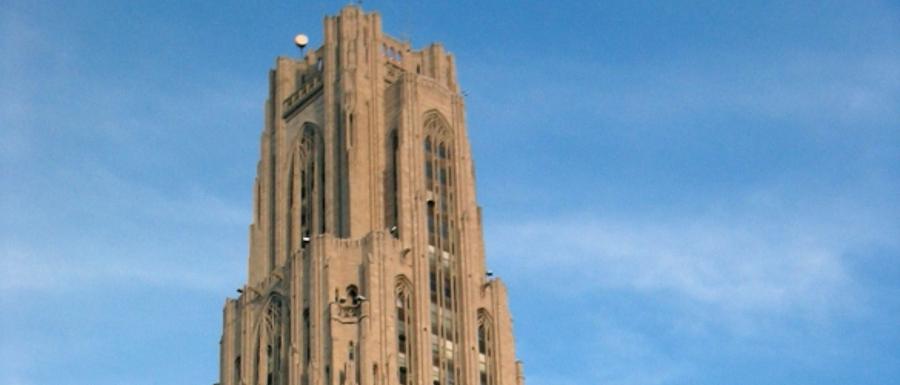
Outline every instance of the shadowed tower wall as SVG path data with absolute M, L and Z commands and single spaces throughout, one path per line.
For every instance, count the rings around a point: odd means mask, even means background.
M 382 33 L 380 16 L 349 5 L 337 15 L 324 18 L 324 44 L 301 59 L 279 57 L 270 75 L 253 201 L 248 278 L 238 298 L 226 300 L 220 358 L 220 385 L 523 385 L 521 365 L 516 360 L 505 286 L 500 280 L 486 277 L 480 211 L 476 201 L 472 159 L 465 125 L 464 102 L 457 86 L 454 59 L 437 43 L 420 50 Z

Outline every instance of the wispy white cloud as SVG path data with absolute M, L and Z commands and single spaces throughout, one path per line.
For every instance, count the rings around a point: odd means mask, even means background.
M 485 110 L 485 116 L 477 115 L 495 126 L 546 134 L 543 122 L 560 120 L 560 114 L 574 114 L 591 117 L 606 129 L 618 129 L 610 123 L 644 127 L 679 124 L 729 117 L 746 117 L 800 125 L 803 129 L 826 130 L 836 126 L 864 129 L 872 124 L 900 120 L 900 112 L 895 107 L 900 101 L 900 42 L 894 48 L 873 53 L 841 52 L 782 52 L 766 57 L 752 53 L 732 52 L 700 57 L 675 57 L 665 61 L 619 64 L 597 59 L 551 57 L 538 60 L 523 73 L 507 74 L 508 63 L 484 63 L 475 72 L 503 85 L 481 89 L 479 84 L 471 85 L 475 114 Z M 567 121 L 566 130 L 578 130 L 577 126 L 569 126 Z M 596 131 L 596 125 L 581 128 Z M 516 92 L 497 92 L 510 89 Z
M 786 314 L 818 322 L 839 311 L 848 311 L 860 288 L 846 260 L 853 251 L 873 245 L 898 248 L 897 224 L 879 211 L 879 207 L 859 206 L 839 200 L 816 199 L 797 207 L 762 193 L 765 198 L 755 197 L 744 202 L 710 209 L 702 213 L 685 213 L 681 216 L 656 217 L 639 213 L 629 218 L 603 216 L 589 211 L 577 216 L 516 223 L 492 224 L 487 228 L 489 253 L 494 265 L 528 277 L 546 291 L 584 294 L 612 289 L 645 293 L 681 303 L 696 316 L 711 317 L 700 321 L 722 323 L 742 333 L 762 317 Z
M 30 26 L 28 21 L 21 15 L 5 7 L 0 12 L 0 51 L 4 52 L 4 59 L 0 61 L 0 81 L 3 85 L 0 89 L 0 156 L 2 160 L 10 159 L 27 151 L 30 144 L 24 131 L 27 127 L 25 123 L 33 110 L 30 100 L 37 91 L 28 84 L 27 67 L 44 49 L 44 39 L 41 33 L 35 28 Z
M 97 254 L 87 254 L 78 248 L 67 250 L 75 255 L 55 255 L 61 251 L 50 249 L 30 250 L 6 244 L 2 251 L 2 273 L 0 285 L 0 291 L 9 294 L 16 292 L 38 292 L 61 293 L 73 290 L 94 287 L 147 287 L 194 290 L 224 293 L 233 284 L 220 268 L 206 269 L 159 261 L 147 256 L 136 257 L 144 252 L 125 255 L 98 247 Z M 104 254 L 105 250 L 111 254 Z
M 899 227 L 890 193 L 896 186 L 885 186 L 880 182 L 829 194 L 795 190 L 786 186 L 736 194 L 716 202 L 711 199 L 705 209 L 677 207 L 649 212 L 636 209 L 605 213 L 588 206 L 580 213 L 516 222 L 485 223 L 488 262 L 496 273 L 523 287 L 511 291 L 514 304 L 526 295 L 539 303 L 566 303 L 536 314 L 554 314 L 538 320 L 558 326 L 561 338 L 578 347 L 559 348 L 539 340 L 541 348 L 525 345 L 526 363 L 537 361 L 574 360 L 579 373 L 555 370 L 544 361 L 536 373 L 526 373 L 530 384 L 597 383 L 627 385 L 680 384 L 727 374 L 710 372 L 697 364 L 702 361 L 726 363 L 733 356 L 716 357 L 716 351 L 739 356 L 751 350 L 762 361 L 772 356 L 785 365 L 811 368 L 843 357 L 850 349 L 849 342 L 834 334 L 834 329 L 849 319 L 893 316 L 868 307 L 873 288 L 860 273 L 855 257 L 875 249 L 900 251 Z M 583 353 L 574 357 L 558 356 L 570 348 Z M 536 326 L 525 323 L 524 328 L 534 336 Z M 543 354 L 548 348 L 558 354 Z
M 200 180 L 175 185 L 152 182 L 170 171 L 157 164 L 183 157 L 178 148 L 152 147 L 148 136 L 170 136 L 185 125 L 213 124 L 207 117 L 227 111 L 244 114 L 258 107 L 257 101 L 245 89 L 234 91 L 248 83 L 236 78 L 231 83 L 175 85 L 176 89 L 162 89 L 151 73 L 130 73 L 128 78 L 97 73 L 87 65 L 91 49 L 75 36 L 57 36 L 54 27 L 43 25 L 21 5 L 0 9 L 0 50 L 8 54 L 0 62 L 0 154 L 4 187 L 0 199 L 3 210 L 0 256 L 3 292 L 34 291 L 61 293 L 76 287 L 118 284 L 175 287 L 193 290 L 221 290 L 234 285 L 233 278 L 242 271 L 246 237 L 236 237 L 231 245 L 214 236 L 243 232 L 250 219 L 249 202 L 235 202 L 202 186 Z M 58 97 L 78 95 L 68 103 L 58 105 Z M 223 134 L 203 128 L 198 131 L 213 136 Z M 147 114 L 147 108 L 159 111 L 156 115 Z
M 55 179 L 50 183 L 64 183 L 71 187 L 78 199 L 91 210 L 125 219 L 157 218 L 178 223 L 192 223 L 225 226 L 245 226 L 251 218 L 249 204 L 228 201 L 203 189 L 199 185 L 191 184 L 164 191 L 143 183 L 139 175 L 133 178 L 121 177 L 96 164 L 85 164 L 59 175 L 59 179 Z M 127 209 L 127 213 L 119 212 Z
M 3 194 L 7 228 L 20 229 L 3 235 L 1 288 L 5 291 L 40 291 L 61 292 L 82 286 L 135 285 L 221 291 L 235 284 L 246 248 L 241 237 L 224 241 L 228 235 L 239 234 L 246 228 L 250 215 L 245 205 L 223 199 L 196 186 L 189 186 L 187 191 L 164 192 L 134 181 L 117 176 L 102 167 L 90 164 L 83 164 L 60 174 L 32 178 L 27 189 L 32 195 Z M 52 232 L 53 242 L 37 242 L 38 237 L 26 235 L 21 229 Z M 66 218 L 81 229 L 59 226 L 59 218 Z M 210 229 L 222 234 L 215 237 Z
M 690 376 L 694 368 L 689 364 L 660 350 L 660 346 L 655 337 L 625 326 L 615 324 L 607 319 L 601 317 L 593 321 L 590 334 L 585 338 L 592 339 L 596 348 L 593 352 L 593 362 L 603 363 L 592 367 L 587 371 L 600 383 L 614 385 L 655 385 L 677 383 L 684 378 Z M 645 368 L 642 370 L 634 370 L 638 367 Z
M 538 351 L 530 351 L 535 346 L 526 346 L 527 359 L 525 363 L 526 383 L 534 385 L 580 384 L 589 383 L 620 385 L 652 385 L 678 383 L 689 383 L 689 379 L 696 374 L 696 368 L 681 355 L 673 354 L 673 350 L 660 343 L 658 331 L 637 328 L 633 319 L 603 312 L 591 313 L 589 308 L 581 307 L 577 310 L 578 316 L 550 316 L 540 321 L 555 325 L 547 329 L 552 347 L 545 345 Z M 519 341 L 529 345 L 535 341 Z M 523 352 L 522 345 L 518 345 L 519 352 Z M 544 370 L 533 370 L 536 366 Z M 567 326 L 559 328 L 563 323 Z
M 703 113 L 713 112 L 798 123 L 813 123 L 821 128 L 822 124 L 869 123 L 897 117 L 899 113 L 893 108 L 900 96 L 900 81 L 896 67 L 900 62 L 900 57 L 889 53 L 867 54 L 861 57 L 851 52 L 790 52 L 764 59 L 740 54 L 732 54 L 698 63 L 688 60 L 649 64 L 637 69 L 628 69 L 628 73 L 640 72 L 645 75 L 627 83 L 615 82 L 616 86 L 607 93 L 599 93 L 592 101 L 598 117 L 611 117 L 633 122 L 645 122 L 655 119 L 695 119 Z M 608 75 L 623 75 L 611 68 Z

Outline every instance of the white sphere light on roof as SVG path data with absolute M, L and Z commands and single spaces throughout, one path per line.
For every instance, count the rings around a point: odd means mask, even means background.
M 300 48 L 304 48 L 309 42 L 309 37 L 304 34 L 299 34 L 294 37 L 294 43 Z

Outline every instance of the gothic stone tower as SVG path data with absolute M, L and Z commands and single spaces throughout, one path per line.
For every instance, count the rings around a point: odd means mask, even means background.
M 457 84 L 453 58 L 437 43 L 419 51 L 382 33 L 380 16 L 349 5 L 337 15 L 324 18 L 324 45 L 299 60 L 280 57 L 270 74 L 257 175 L 254 184 L 254 217 L 251 225 L 248 281 L 238 298 L 226 300 L 220 358 L 221 385 L 523 385 L 521 364 L 516 361 L 506 290 L 500 280 L 486 276 L 480 213 L 475 196 L 473 167 L 464 119 L 464 103 Z

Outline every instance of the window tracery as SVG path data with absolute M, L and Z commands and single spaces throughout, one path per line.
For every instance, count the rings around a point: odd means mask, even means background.
M 458 346 L 459 338 L 457 330 L 458 292 L 457 266 L 458 240 L 455 223 L 456 213 L 455 187 L 452 178 L 454 166 L 454 142 L 449 125 L 443 117 L 434 110 L 425 115 L 424 124 L 424 181 L 427 194 L 426 221 L 428 237 L 428 248 L 432 360 L 432 383 L 436 385 L 455 385 L 459 376 L 458 361 Z
M 477 323 L 477 338 L 478 360 L 479 385 L 496 385 L 495 373 L 494 348 L 493 321 L 485 309 L 479 309 Z
M 414 376 L 413 370 L 414 366 L 414 350 L 413 337 L 415 334 L 415 330 L 413 322 L 413 301 L 412 284 L 403 276 L 398 277 L 395 292 L 395 324 L 397 344 L 397 353 L 398 385 L 412 385 Z
M 289 344 L 288 337 L 286 332 L 290 323 L 288 310 L 280 294 L 272 294 L 263 306 L 263 311 L 257 324 L 258 342 L 255 358 L 255 371 L 257 380 L 267 385 L 282 385 L 286 384 L 288 365 L 282 360 L 286 353 L 286 348 Z

